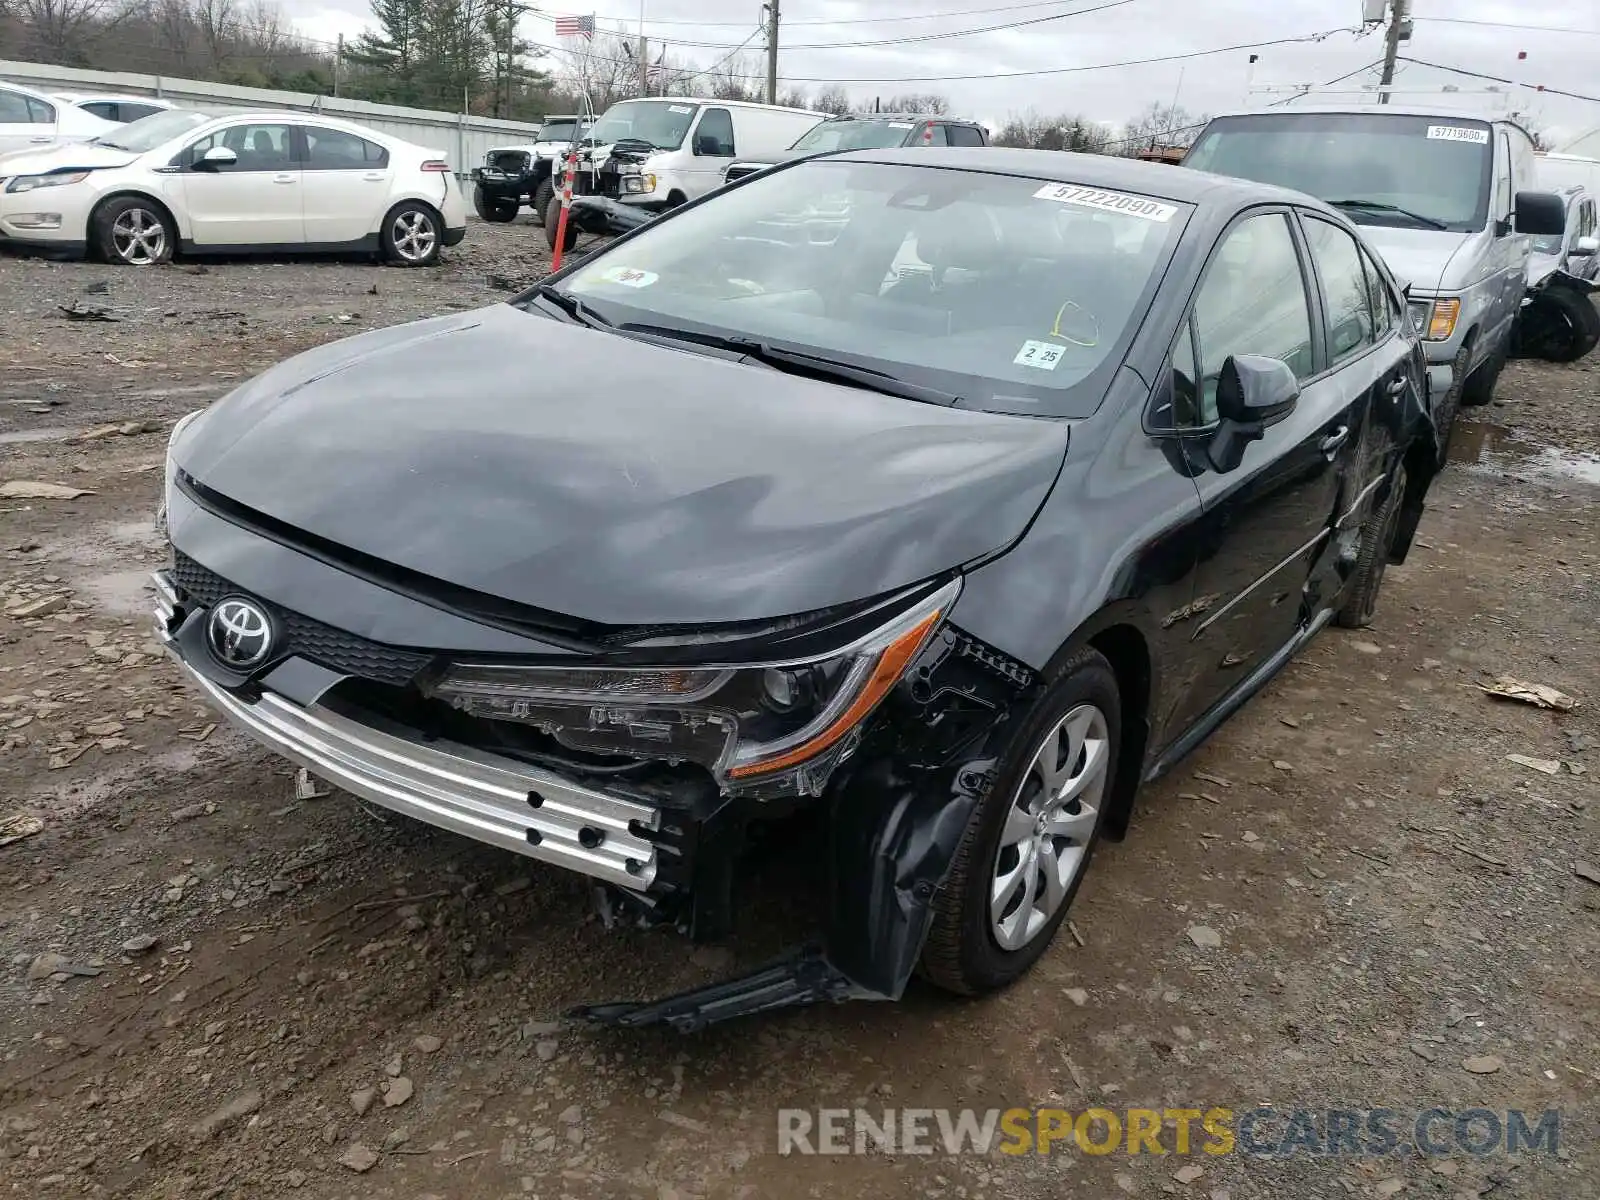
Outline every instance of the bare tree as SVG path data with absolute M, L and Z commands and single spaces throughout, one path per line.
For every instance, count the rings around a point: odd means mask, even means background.
M 914 93 L 893 96 L 882 104 L 882 111 L 893 113 L 924 114 L 929 115 L 947 115 L 950 111 L 950 104 L 947 98 L 941 95 L 932 93 L 922 94 Z
M 16 0 L 16 11 L 29 33 L 38 53 L 47 61 L 63 65 L 86 66 L 91 62 L 89 52 L 98 35 L 127 15 L 119 0 Z
M 196 28 L 212 69 L 221 69 L 232 55 L 239 33 L 240 13 L 234 0 L 193 0 L 193 15 Z
M 811 105 L 817 110 L 836 115 L 845 115 L 853 111 L 849 94 L 841 85 L 831 84 L 820 89 Z
M 1186 147 L 1193 141 L 1206 120 L 1204 116 L 1196 117 L 1181 106 L 1165 104 L 1158 101 L 1150 104 L 1126 124 L 1117 148 L 1119 153 L 1133 155 L 1159 147 Z

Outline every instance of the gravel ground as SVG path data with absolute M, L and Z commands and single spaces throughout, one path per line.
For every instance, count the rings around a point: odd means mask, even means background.
M 79 498 L 0 501 L 0 816 L 38 817 L 43 830 L 0 849 L 0 1195 L 481 1197 L 1052 1196 L 1560 1198 L 1600 1195 L 1594 1109 L 1600 1078 L 1600 904 L 1599 773 L 1600 363 L 1511 365 L 1497 407 L 1468 412 L 1408 564 L 1389 573 L 1378 625 L 1359 634 L 1330 631 L 1142 803 L 1128 842 L 1105 848 L 1061 939 L 1029 979 L 1002 996 L 964 1003 L 916 987 L 902 1004 L 815 1009 L 729 1025 L 696 1037 L 572 1029 L 557 1015 L 579 1001 L 659 994 L 756 963 L 784 943 L 786 911 L 804 904 L 803 855 L 755 863 L 745 926 L 730 945 L 692 951 L 670 933 L 604 930 L 577 879 L 334 796 L 297 801 L 289 768 L 212 722 L 147 637 L 145 574 L 163 559 L 151 530 L 166 431 L 175 418 L 285 355 L 353 331 L 492 302 L 546 269 L 543 234 L 524 217 L 512 226 L 477 225 L 438 268 L 408 273 L 357 263 L 220 263 L 143 272 L 0 257 L 0 477 L 84 488 Z M 1139 1155 L 778 1157 L 779 1107 L 1296 1108 L 1562 1109 L 1561 1154 L 1436 1159 Z M 1491 700 L 1477 685 L 1503 673 L 1557 688 L 1582 702 L 1569 714 Z M 107 309 L 114 323 L 67 318 L 61 307 Z M 1552 775 L 1507 759 L 1511 753 L 1558 763 Z

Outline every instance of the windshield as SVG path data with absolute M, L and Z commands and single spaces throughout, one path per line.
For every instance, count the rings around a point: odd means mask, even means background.
M 183 135 L 190 130 L 213 119 L 211 115 L 190 110 L 168 110 L 123 125 L 110 134 L 92 139 L 93 144 L 139 153 L 147 152 Z
M 579 124 L 575 121 L 547 121 L 541 126 L 538 138 L 540 142 L 555 142 L 570 143 L 573 139 Z
M 1473 119 L 1392 115 L 1272 113 L 1223 118 L 1212 121 L 1183 161 L 1187 167 L 1291 188 L 1327 201 L 1365 201 L 1381 207 L 1343 206 L 1346 215 L 1357 224 L 1427 229 L 1432 221 L 1454 231 L 1477 231 L 1486 226 L 1492 161 L 1489 126 Z
M 596 145 L 608 145 L 624 139 L 635 139 L 647 142 L 658 149 L 667 150 L 680 148 L 694 117 L 697 105 L 662 101 L 629 101 L 613 105 L 594 125 L 590 137 Z
M 1187 206 L 1087 187 L 969 171 L 819 159 L 757 177 L 709 201 L 647 226 L 628 241 L 597 253 L 560 284 L 603 319 L 750 339 L 870 370 L 960 397 L 965 407 L 1043 415 L 1082 416 L 1093 412 L 1134 331 L 1191 210 Z
M 841 120 L 823 122 L 809 131 L 793 144 L 792 150 L 815 152 L 896 147 L 902 145 L 914 127 L 914 122 Z

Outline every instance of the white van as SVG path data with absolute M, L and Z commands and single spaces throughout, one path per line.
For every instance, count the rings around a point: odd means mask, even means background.
M 779 154 L 828 115 L 820 112 L 743 102 L 681 98 L 625 100 L 610 107 L 588 133 L 591 148 L 582 152 L 574 193 L 600 195 L 653 211 L 661 211 L 701 197 L 722 185 L 724 171 L 736 158 L 759 158 Z

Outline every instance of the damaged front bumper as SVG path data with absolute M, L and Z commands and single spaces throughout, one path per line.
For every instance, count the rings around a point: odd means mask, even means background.
M 595 879 L 644 920 L 672 921 L 698 941 L 722 935 L 730 924 L 733 863 L 747 824 L 786 811 L 783 804 L 746 797 L 666 797 L 659 804 L 627 787 L 597 787 L 523 760 L 411 728 L 341 697 L 340 685 L 354 678 L 310 656 L 293 655 L 252 680 L 231 679 L 206 648 L 210 612 L 164 571 L 156 573 L 156 634 L 193 685 L 238 728 L 265 746 L 364 799 L 417 819 Z M 572 1015 L 602 1025 L 631 1026 L 662 1023 L 687 1031 L 733 1017 L 810 1003 L 900 998 L 916 966 L 939 890 L 994 766 L 1014 703 L 1033 684 L 1034 673 L 947 625 L 928 641 L 885 708 L 821 796 L 791 797 L 787 807 L 821 804 L 827 824 L 827 901 L 820 945 L 810 945 L 748 975 L 659 1000 L 585 1005 Z

